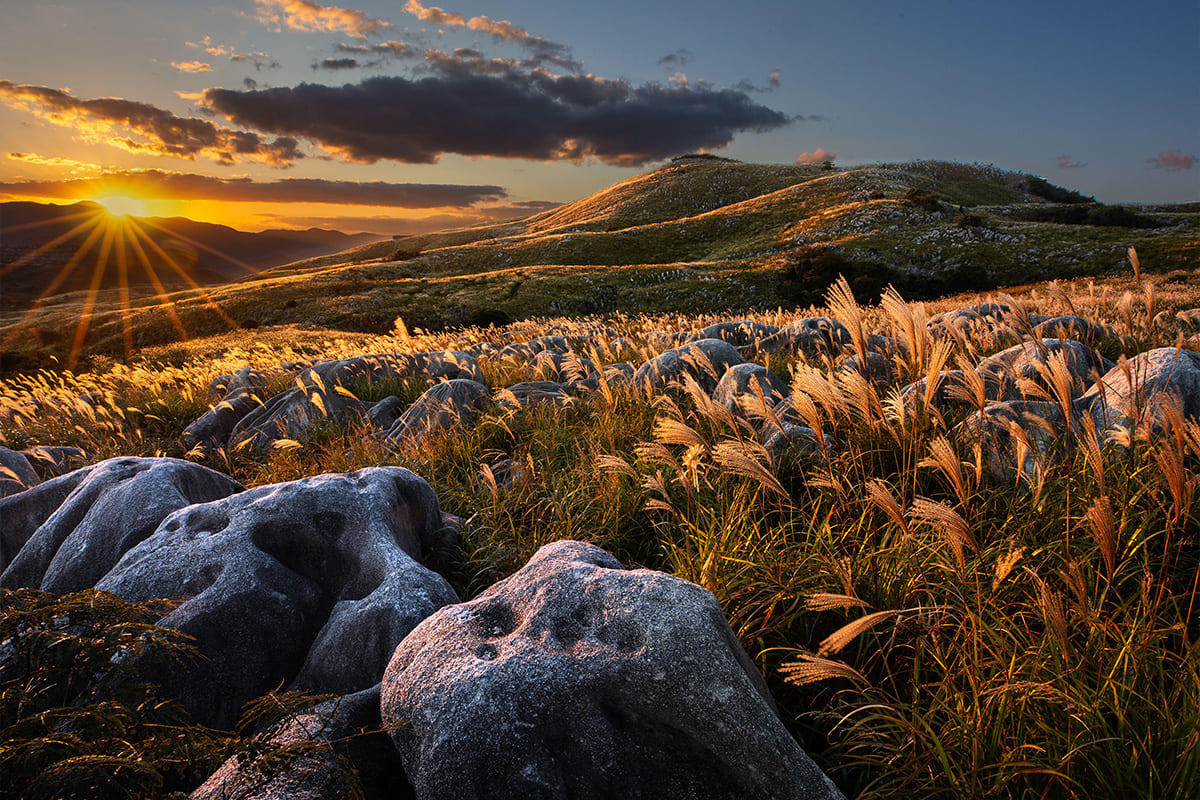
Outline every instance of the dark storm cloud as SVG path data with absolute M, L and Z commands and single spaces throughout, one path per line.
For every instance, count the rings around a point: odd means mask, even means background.
M 319 62 L 313 64 L 313 69 L 335 70 L 350 69 L 358 68 L 360 66 L 358 61 L 353 58 L 327 58 Z
M 684 49 L 680 49 L 658 59 L 657 63 L 661 65 L 680 66 L 685 65 L 693 58 L 694 54 L 690 50 Z
M 478 203 L 502 200 L 508 193 L 500 186 L 361 182 L 314 179 L 287 179 L 275 181 L 255 181 L 248 178 L 226 179 L 194 174 L 149 170 L 110 172 L 96 178 L 0 183 L 0 192 L 16 196 L 70 198 L 91 197 L 102 191 L 109 193 L 130 192 L 144 197 L 242 202 L 297 203 L 323 203 L 345 205 L 380 206 L 414 209 L 437 208 L 468 208 Z
M 144 103 L 118 98 L 79 99 L 61 90 L 0 80 L 0 102 L 28 111 L 43 119 L 129 150 L 183 158 L 208 157 L 222 163 L 251 160 L 282 167 L 304 156 L 294 138 L 283 137 L 268 141 L 257 134 L 220 127 L 207 120 L 179 117 L 169 111 Z M 126 130 L 134 136 L 121 134 Z
M 375 44 L 352 44 L 340 43 L 335 47 L 338 52 L 347 53 L 355 55 L 376 55 L 397 58 L 411 58 L 420 55 L 420 50 L 404 42 L 392 40 Z
M 444 65 L 438 75 L 415 80 L 398 77 L 375 77 L 339 87 L 310 84 L 253 91 L 210 89 L 204 93 L 204 105 L 239 125 L 284 136 L 306 138 L 352 161 L 370 163 L 385 159 L 414 163 L 434 163 L 442 153 L 542 160 L 596 158 L 611 164 L 633 166 L 688 151 L 717 149 L 730 143 L 737 132 L 770 130 L 790 123 L 788 116 L 752 101 L 744 92 L 652 83 L 635 88 L 626 81 L 583 75 L 556 76 L 542 70 L 499 69 L 497 74 L 459 73 Z

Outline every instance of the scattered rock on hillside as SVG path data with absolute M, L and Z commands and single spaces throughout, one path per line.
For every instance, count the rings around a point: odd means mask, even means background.
M 295 387 L 279 394 L 247 414 L 235 424 L 229 438 L 229 446 L 238 447 L 249 441 L 249 446 L 260 452 L 268 450 L 274 442 L 280 439 L 304 439 L 314 425 L 320 423 L 345 424 L 352 420 L 365 417 L 367 406 L 357 399 L 332 390 L 307 385 Z
M 464 351 L 436 351 L 421 353 L 382 353 L 316 363 L 311 369 L 315 378 L 306 371 L 299 376 L 302 381 L 330 388 L 338 385 L 348 388 L 411 378 L 420 378 L 433 382 L 443 380 L 466 379 L 484 383 L 485 379 L 476 359 Z
M 399 755 L 381 728 L 380 713 L 380 691 L 378 685 L 357 693 L 333 699 L 291 716 L 266 735 L 266 745 L 277 752 L 265 756 L 244 752 L 234 755 L 189 796 L 192 800 L 323 800 L 351 788 L 361 788 L 366 800 L 405 800 L 415 797 L 405 775 Z
M 549 351 L 542 351 L 534 356 L 531 366 L 531 370 L 538 380 L 549 381 L 554 381 L 562 383 L 590 378 L 599 374 L 599 370 L 593 361 L 579 356 L 572 351 L 565 353 L 560 353 Z
M 1065 315 L 1049 318 L 1035 325 L 1032 332 L 1034 337 L 1040 338 L 1069 339 L 1079 340 L 1093 346 L 1101 342 L 1119 338 L 1117 332 L 1110 327 L 1096 323 L 1076 315 Z
M 386 432 L 386 437 L 398 443 L 418 443 L 428 436 L 460 425 L 465 426 L 473 425 L 477 418 L 492 405 L 490 393 L 485 385 L 471 380 L 457 379 L 434 385 L 417 399 Z
M 1071 399 L 1079 397 L 1101 376 L 1115 365 L 1086 344 L 1075 340 L 1047 338 L 1040 340 L 1022 342 L 982 360 L 976 370 L 982 373 L 1007 373 L 1015 379 L 1024 396 L 1037 393 L 1029 387 L 1037 387 L 1047 394 L 1047 399 L 1058 399 L 1054 384 L 1052 365 L 1055 358 L 1060 358 L 1069 382 L 1068 388 Z
M 606 552 L 581 542 L 559 541 L 541 548 L 524 568 L 468 603 L 444 608 L 423 623 L 396 649 L 382 684 L 383 717 L 419 798 L 566 798 L 838 798 L 842 795 L 799 748 L 776 717 L 762 677 L 733 634 L 716 599 L 704 589 L 666 574 L 643 570 L 627 571 Z
M 928 391 L 929 379 L 923 378 L 902 388 L 899 393 L 907 413 L 913 413 L 925 407 L 927 393 L 929 407 L 939 411 L 951 408 L 966 408 L 975 407 L 974 393 L 978 387 L 973 385 L 976 379 L 982 382 L 982 402 L 987 403 L 1022 399 L 1015 379 L 1005 370 L 976 372 L 970 375 L 962 370 L 946 370 L 935 375 L 933 391 Z
M 712 393 L 721 377 L 729 367 L 745 362 L 732 345 L 717 339 L 703 339 L 664 352 L 655 358 L 644 363 L 635 371 L 634 384 L 646 391 L 662 391 L 681 383 L 684 375 L 691 375 L 705 392 Z
M 777 332 L 759 341 L 757 347 L 758 352 L 765 353 L 785 352 L 800 353 L 809 358 L 816 358 L 836 355 L 852 344 L 852 337 L 848 328 L 839 321 L 826 317 L 815 317 L 802 319 L 785 325 Z
M 837 373 L 855 372 L 869 382 L 875 384 L 885 384 L 895 380 L 898 374 L 894 360 L 882 352 L 870 351 L 864 355 L 853 354 L 840 361 L 836 368 Z
M 967 447 L 976 442 L 982 444 L 985 468 L 996 479 L 1006 479 L 1015 469 L 1031 480 L 1036 477 L 1038 460 L 1043 461 L 1056 448 L 1065 447 L 1069 444 L 1068 423 L 1059 404 L 1055 402 L 1021 400 L 990 404 L 984 409 L 982 416 L 972 415 L 953 429 L 949 436 Z
M 719 339 L 728 343 L 739 349 L 746 348 L 755 351 L 759 343 L 779 332 L 778 326 L 760 323 L 747 319 L 719 322 L 703 328 L 699 333 L 700 339 Z
M 516 411 L 537 406 L 568 407 L 575 403 L 575 398 L 566 393 L 564 384 L 552 381 L 534 381 L 519 383 L 501 390 L 496 397 L 496 402 L 499 407 L 507 411 Z
M 46 480 L 66 474 L 87 464 L 89 459 L 88 454 L 82 448 L 71 446 L 42 446 L 38 445 L 20 451 L 41 480 Z
M 1081 410 L 1092 415 L 1098 429 L 1102 431 L 1115 426 L 1129 429 L 1134 423 L 1149 424 L 1154 428 L 1161 428 L 1168 418 L 1165 405 L 1176 402 L 1184 419 L 1200 420 L 1200 353 L 1167 346 L 1140 353 L 1127 364 L 1128 372 L 1121 366 L 1113 367 L 1081 397 L 1077 404 Z
M 40 483 L 41 479 L 26 456 L 19 452 L 0 446 L 0 498 L 19 493 Z
M 713 391 L 713 400 L 739 415 L 752 420 L 760 420 L 764 415 L 763 404 L 768 408 L 773 408 L 792 392 L 785 382 L 765 367 L 752 363 L 734 364 L 727 370 Z
M 244 390 L 248 393 L 261 394 L 266 387 L 269 377 L 267 373 L 247 367 L 243 367 L 232 374 L 217 376 L 210 381 L 208 388 L 209 397 L 216 399 L 225 398 L 239 390 Z
M 186 671 L 152 675 L 202 723 L 228 729 L 245 703 L 282 684 L 315 693 L 349 694 L 376 684 L 394 648 L 415 625 L 439 607 L 458 600 L 447 581 L 418 562 L 441 549 L 444 523 L 436 496 L 425 481 L 400 467 L 383 467 L 253 488 L 214 502 L 191 505 L 167 517 L 151 536 L 128 552 L 95 587 L 137 602 L 164 596 L 183 601 L 159 623 L 191 635 L 204 659 Z
M 193 504 L 217 500 L 242 491 L 244 487 L 232 478 L 202 466 L 178 459 L 121 457 L 107 460 L 59 479 L 45 490 L 48 497 L 57 497 L 63 487 L 72 487 L 56 509 L 33 530 L 0 577 L 0 588 L 31 587 L 62 594 L 93 586 L 126 552 L 153 533 L 161 521 L 172 512 Z M 13 527 L 29 531 L 34 521 L 12 520 Z
M 189 450 L 198 445 L 214 448 L 224 446 L 241 420 L 263 404 L 252 388 L 239 387 L 232 390 L 204 414 L 189 425 L 180 436 L 180 443 Z

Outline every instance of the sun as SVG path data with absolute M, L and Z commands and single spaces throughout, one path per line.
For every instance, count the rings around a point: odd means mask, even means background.
M 147 216 L 148 210 L 147 203 L 143 200 L 125 195 L 109 195 L 96 200 L 110 215 L 118 217 L 123 216 Z

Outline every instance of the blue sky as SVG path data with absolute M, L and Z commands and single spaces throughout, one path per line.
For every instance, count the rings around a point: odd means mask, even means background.
M 781 163 L 820 157 L 845 165 L 930 159 L 985 163 L 1035 174 L 1108 202 L 1175 202 L 1200 199 L 1200 3 L 1014 2 L 987 4 L 938 2 L 610 2 L 585 5 L 522 0 L 437 6 L 412 0 L 318 3 L 313 0 L 229 0 L 210 4 L 177 0 L 0 1 L 6 28 L 0 53 L 0 198 L 62 201 L 122 193 L 139 196 L 148 213 L 174 213 L 246 227 L 315 225 L 400 233 L 511 216 L 581 197 L 683 152 L 703 149 L 746 161 Z

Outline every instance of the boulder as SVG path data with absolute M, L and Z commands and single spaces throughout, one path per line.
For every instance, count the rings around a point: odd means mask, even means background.
M 747 319 L 720 322 L 703 328 L 699 333 L 699 339 L 719 339 L 728 343 L 739 349 L 748 348 L 752 351 L 756 350 L 759 342 L 779 332 L 779 326 L 760 323 Z
M 974 408 L 974 402 L 961 396 L 960 392 L 968 389 L 967 375 L 961 370 L 946 370 L 935 376 L 935 385 L 929 403 L 932 408 L 939 411 L 955 408 Z M 1021 399 L 1016 380 L 1006 371 L 996 370 L 978 373 L 983 382 L 985 403 Z M 907 413 L 915 413 L 924 407 L 924 401 L 929 379 L 923 378 L 900 389 L 900 395 Z
M 531 370 L 538 380 L 559 382 L 563 383 L 590 378 L 599 374 L 599 368 L 589 359 L 580 357 L 573 352 L 561 353 L 549 351 L 542 351 L 534 356 L 531 366 Z
M 858 354 L 849 355 L 837 365 L 836 372 L 841 373 L 853 372 L 860 375 L 869 382 L 875 384 L 885 384 L 895 380 L 898 376 L 896 365 L 893 359 L 881 352 L 875 351 L 865 352 L 865 357 Z
M 761 675 L 739 644 L 714 597 L 701 587 L 665 574 L 644 570 L 625 571 L 612 555 L 582 542 L 560 541 L 542 547 L 521 570 L 467 603 L 443 608 L 419 626 L 398 647 L 383 677 L 382 713 L 416 794 L 424 800 L 551 797 L 592 798 L 838 798 L 842 795 L 801 750 L 777 718 Z
M 201 445 L 214 448 L 224 446 L 240 421 L 257 408 L 263 405 L 253 389 L 245 387 L 239 387 L 232 390 L 207 412 L 190 424 L 183 432 L 180 437 L 181 444 L 188 449 Z
M 703 390 L 710 394 L 714 391 L 719 380 L 729 367 L 745 362 L 732 345 L 716 339 L 703 339 L 667 351 L 639 366 L 634 375 L 634 384 L 644 391 L 659 392 L 681 383 L 685 374 L 694 378 Z
M 90 473 L 91 468 L 82 468 L 66 475 L 44 481 L 29 489 L 0 498 L 0 575 L 32 536 L 63 503 L 70 494 Z
M 827 433 L 822 440 L 812 428 L 806 426 L 784 422 L 781 427 L 769 426 L 764 429 L 764 448 L 773 461 L 777 462 L 782 455 L 787 452 L 812 453 L 831 448 L 835 442 Z
M 775 406 L 792 392 L 785 382 L 768 369 L 760 365 L 751 363 L 734 364 L 728 368 L 713 392 L 713 400 L 740 415 L 752 420 L 757 420 L 763 417 L 763 403 L 770 409 Z
M 335 698 L 289 716 L 272 730 L 257 735 L 269 753 L 239 753 L 231 757 L 197 789 L 190 794 L 190 800 L 319 800 L 343 795 L 350 787 L 361 788 L 366 800 L 407 800 L 416 798 L 404 774 L 401 760 L 386 733 L 381 730 L 380 711 L 380 689 L 378 685 L 354 694 Z
M 485 378 L 474 356 L 462 351 L 436 351 L 421 353 L 382 353 L 316 363 L 311 369 L 315 376 L 303 371 L 299 377 L 305 384 L 322 385 L 328 389 L 339 385 L 349 389 L 390 381 L 420 378 L 432 383 L 443 380 L 468 379 L 483 383 Z
M 245 390 L 249 393 L 261 394 L 265 390 L 269 377 L 267 373 L 253 369 L 247 366 L 238 370 L 233 374 L 214 377 L 208 385 L 208 396 L 215 399 L 224 398 L 239 390 Z
M 501 390 L 496 397 L 496 403 L 503 410 L 513 412 L 534 407 L 546 406 L 555 407 L 569 407 L 575 404 L 575 398 L 567 393 L 564 384 L 552 381 L 534 381 L 519 383 Z
M 38 525 L 0 576 L 0 588 L 31 587 L 62 594 L 91 587 L 129 550 L 152 534 L 164 518 L 179 508 L 227 497 L 245 488 L 232 478 L 197 464 L 172 458 L 143 458 L 123 457 L 110 459 L 78 472 L 78 481 L 64 481 L 52 489 L 55 495 L 64 487 L 74 485 L 58 507 Z M 31 524 L 17 520 L 17 527 L 27 530 Z
M 1094 345 L 1100 342 L 1119 338 L 1117 332 L 1110 327 L 1096 323 L 1076 315 L 1064 315 L 1046 319 L 1035 325 L 1032 332 L 1035 337 L 1042 339 L 1046 338 L 1079 340 Z
M 801 353 L 809 358 L 816 358 L 837 355 L 852 344 L 853 340 L 849 329 L 839 321 L 828 317 L 812 317 L 792 322 L 782 328 L 776 333 L 759 341 L 758 351 L 764 353 L 782 352 Z
M 368 407 L 366 416 L 372 427 L 378 430 L 387 430 L 392 426 L 402 413 L 405 405 L 403 398 L 394 395 L 384 398 Z
M 1114 365 L 1086 344 L 1075 340 L 1046 338 L 1038 340 L 1022 342 L 982 360 L 976 369 L 982 373 L 1010 375 L 1016 380 L 1022 395 L 1030 394 L 1029 386 L 1034 386 L 1047 394 L 1046 399 L 1059 399 L 1052 385 L 1049 359 L 1054 355 L 1061 355 L 1070 383 L 1069 388 L 1071 399 L 1078 398 L 1103 374 L 1109 371 Z
M 445 527 L 436 496 L 426 482 L 402 467 L 380 467 L 254 488 L 215 502 L 191 505 L 167 517 L 150 537 L 129 551 L 95 586 L 136 602 L 167 596 L 181 602 L 158 623 L 191 635 L 204 658 L 186 670 L 158 671 L 154 664 L 142 666 L 202 723 L 226 729 L 237 720 L 243 704 L 281 685 L 316 693 L 350 694 L 377 684 L 395 646 L 427 615 L 458 598 L 445 579 L 418 562 L 440 550 Z
M 402 444 L 418 443 L 430 435 L 449 430 L 457 426 L 472 426 L 479 416 L 493 405 L 488 387 L 473 380 L 456 379 L 434 385 L 417 399 L 396 421 L 385 435 L 393 441 Z
M 0 446 L 0 498 L 22 492 L 40 483 L 41 479 L 26 456 L 19 452 Z
M 1017 471 L 1030 479 L 1036 478 L 1037 458 L 1045 459 L 1051 452 L 1068 446 L 1070 427 L 1060 405 L 1054 402 L 1018 400 L 989 404 L 980 415 L 972 415 L 950 431 L 951 438 L 967 447 L 978 441 L 982 446 L 985 468 L 992 477 L 1002 480 Z M 1013 428 L 1019 428 L 1030 443 L 1019 463 L 1020 449 Z
M 1113 367 L 1076 402 L 1080 410 L 1093 416 L 1099 430 L 1105 430 L 1115 426 L 1127 429 L 1136 424 L 1149 425 L 1152 431 L 1161 430 L 1167 418 L 1164 409 L 1166 403 L 1176 403 L 1184 418 L 1190 420 L 1200 420 L 1200 352 L 1164 347 L 1140 353 L 1127 364 L 1129 374 L 1120 366 Z
M 344 424 L 366 416 L 367 406 L 354 397 L 349 397 L 332 389 L 309 385 L 295 387 L 279 394 L 247 414 L 235 424 L 228 441 L 231 447 L 248 446 L 259 452 L 267 451 L 274 442 L 280 439 L 303 440 L 314 425 L 320 423 Z
M 46 480 L 66 474 L 87 464 L 89 456 L 82 448 L 71 446 L 34 446 L 20 451 L 37 474 L 40 480 Z

